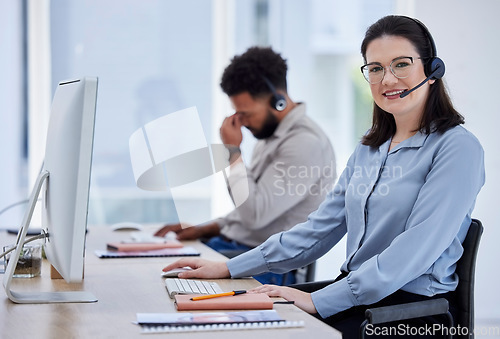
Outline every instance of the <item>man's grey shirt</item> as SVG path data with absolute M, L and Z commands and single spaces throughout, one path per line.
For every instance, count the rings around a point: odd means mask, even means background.
M 250 166 L 245 168 L 243 162 L 231 167 L 228 179 L 230 187 L 239 187 L 248 184 L 248 199 L 225 217 L 215 220 L 221 228 L 221 234 L 248 246 L 254 247 L 260 244 L 273 234 L 289 229 L 298 223 L 305 221 L 309 213 L 315 210 L 335 184 L 336 174 L 336 166 L 333 148 L 328 138 L 321 128 L 306 115 L 306 105 L 301 103 L 288 113 L 279 124 L 273 136 L 258 141 L 254 149 Z

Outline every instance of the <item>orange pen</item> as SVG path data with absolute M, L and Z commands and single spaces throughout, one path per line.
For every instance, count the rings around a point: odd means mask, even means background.
M 241 294 L 243 294 L 247 292 L 246 290 L 236 290 L 238 291 L 234 291 L 216 294 L 211 294 L 198 296 L 190 298 L 190 300 L 196 301 L 199 300 L 209 299 L 214 298 L 226 296 L 231 296 Z

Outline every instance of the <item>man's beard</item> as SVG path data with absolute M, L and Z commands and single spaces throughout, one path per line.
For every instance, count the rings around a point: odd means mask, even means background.
M 262 126 L 259 130 L 251 129 L 250 130 L 254 136 L 258 139 L 265 139 L 270 137 L 273 135 L 279 124 L 277 117 L 273 115 L 271 111 L 268 110 L 266 118 Z

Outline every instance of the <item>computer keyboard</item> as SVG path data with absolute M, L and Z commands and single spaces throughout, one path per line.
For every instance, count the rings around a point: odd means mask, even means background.
M 219 285 L 215 282 L 206 281 L 202 280 L 195 280 L 175 278 L 168 278 L 164 280 L 169 296 L 173 299 L 175 294 L 210 294 L 223 293 L 223 292 Z

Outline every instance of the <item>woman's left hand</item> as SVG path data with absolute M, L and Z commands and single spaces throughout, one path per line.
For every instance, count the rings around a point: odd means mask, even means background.
M 312 301 L 311 294 L 306 292 L 301 291 L 293 288 L 283 286 L 269 285 L 263 285 L 247 291 L 249 293 L 265 293 L 269 296 L 274 297 L 281 297 L 289 301 L 294 301 L 294 304 L 303 310 L 309 313 L 318 313 Z

